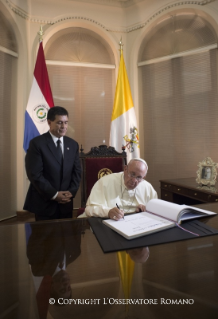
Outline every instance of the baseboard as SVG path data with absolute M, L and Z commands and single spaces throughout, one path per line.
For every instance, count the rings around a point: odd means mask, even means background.
M 5 221 L 12 218 L 16 217 L 16 215 L 14 215 L 0 219 L 0 223 L 2 221 Z

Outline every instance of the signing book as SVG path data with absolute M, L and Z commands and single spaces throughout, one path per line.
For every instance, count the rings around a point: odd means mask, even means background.
M 146 212 L 138 213 L 126 216 L 125 218 L 118 221 L 110 220 L 112 219 L 104 220 L 103 219 L 103 223 L 126 238 L 127 239 L 131 239 L 143 236 L 152 233 L 164 230 L 175 226 L 179 224 L 184 220 L 195 219 L 200 217 L 204 217 L 212 215 L 216 215 L 216 213 L 194 207 L 184 205 L 180 205 L 162 200 L 158 199 L 153 199 L 148 202 L 146 208 Z

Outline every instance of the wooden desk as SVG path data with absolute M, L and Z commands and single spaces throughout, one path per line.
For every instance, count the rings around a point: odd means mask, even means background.
M 135 319 L 145 318 L 154 319 L 194 319 L 217 318 L 218 308 L 218 236 L 203 237 L 194 239 L 149 247 L 150 253 L 149 258 L 142 263 L 134 262 L 143 251 L 135 250 L 128 254 L 124 251 L 122 268 L 119 266 L 118 253 L 104 254 L 91 230 L 87 220 L 41 222 L 15 225 L 0 226 L 0 316 L 7 319 L 40 318 L 45 318 L 48 310 L 47 318 L 106 319 L 122 319 L 126 318 Z M 61 298 L 59 302 L 66 305 L 58 307 L 45 302 L 50 296 L 44 291 L 41 310 L 44 314 L 38 315 L 38 305 L 36 299 L 39 283 L 45 274 L 51 276 L 56 268 L 59 257 L 65 254 L 66 258 L 66 270 L 72 291 L 71 299 L 76 300 L 77 304 L 73 304 L 66 296 Z M 218 216 L 200 220 L 213 227 L 218 229 Z M 206 209 L 218 212 L 218 203 L 201 205 Z M 128 299 L 139 304 L 125 305 Z M 68 285 L 66 279 L 62 283 Z M 131 254 L 131 259 L 126 263 L 128 259 Z M 181 304 L 171 304 L 178 302 Z
M 196 178 L 192 178 L 174 179 L 164 180 L 160 180 L 161 195 L 161 199 L 179 204 L 194 205 L 202 203 L 213 202 L 218 202 L 218 191 L 215 187 L 199 186 L 196 182 Z

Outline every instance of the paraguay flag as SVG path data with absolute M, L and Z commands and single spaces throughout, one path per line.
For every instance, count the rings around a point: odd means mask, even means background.
M 54 106 L 54 104 L 51 90 L 48 75 L 43 49 L 42 42 L 40 42 L 39 48 L 36 61 L 32 86 L 29 97 L 25 114 L 25 123 L 24 138 L 23 147 L 26 153 L 29 146 L 29 143 L 31 139 L 48 131 L 49 127 L 47 121 L 47 113 L 49 109 Z

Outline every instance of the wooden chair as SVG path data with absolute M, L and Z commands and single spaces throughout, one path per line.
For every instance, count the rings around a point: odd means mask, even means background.
M 122 153 L 117 152 L 114 147 L 108 147 L 105 145 L 101 145 L 97 147 L 92 147 L 88 153 L 84 153 L 81 145 L 80 154 L 80 158 L 82 169 L 81 194 L 81 207 L 78 211 L 77 217 L 84 212 L 87 200 L 90 194 L 92 187 L 96 183 L 98 179 L 106 175 L 123 171 L 124 167 L 127 163 L 126 161 L 127 155 L 124 148 L 122 149 Z

